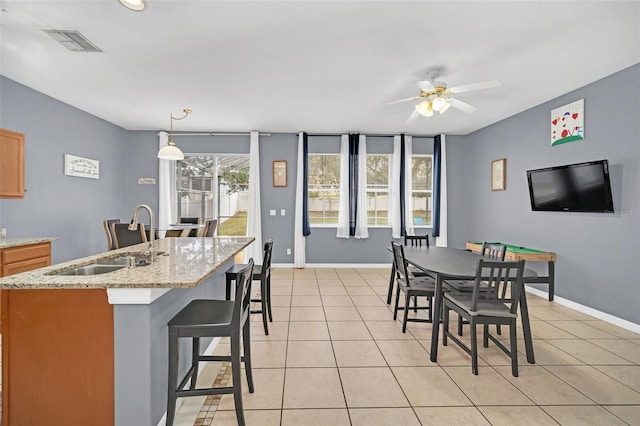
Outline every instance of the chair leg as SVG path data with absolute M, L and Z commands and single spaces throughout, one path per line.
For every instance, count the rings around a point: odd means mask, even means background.
M 265 335 L 269 335 L 268 324 L 268 320 L 267 291 L 266 280 L 261 278 L 261 307 L 260 312 L 261 312 Z
M 489 326 L 488 324 L 484 324 L 483 327 L 483 347 L 488 348 L 489 344 Z
M 501 332 L 501 326 L 502 325 L 498 324 L 496 326 L 496 331 L 498 335 L 499 335 L 503 334 Z
M 391 272 L 391 274 L 389 282 L 389 287 L 387 297 L 387 305 L 391 304 L 393 288 L 395 272 L 395 265 L 392 265 Z
M 192 390 L 196 388 L 196 383 L 198 375 L 199 366 L 198 357 L 199 357 L 200 341 L 199 337 L 194 337 L 192 340 L 192 366 L 193 368 L 190 383 L 190 389 Z
M 245 426 L 244 414 L 243 410 L 242 391 L 241 363 L 240 342 L 240 336 L 238 330 L 236 334 L 231 336 L 231 359 L 232 369 L 233 391 L 236 415 L 239 426 Z
M 273 322 L 273 319 L 271 305 L 271 287 L 270 274 L 267 280 L 267 307 L 269 319 L 270 322 Z
M 250 337 L 250 321 L 248 320 L 244 323 L 242 335 L 243 335 L 243 345 L 244 355 L 245 371 L 248 384 L 248 388 L 250 393 L 254 393 L 254 386 L 252 372 L 251 352 Z
M 418 311 L 418 301 L 417 296 L 415 296 L 413 297 L 414 307 L 414 312 L 417 313 Z
M 516 328 L 516 324 L 513 320 L 509 327 L 510 329 L 510 352 L 512 364 L 512 374 L 514 377 L 518 377 L 518 360 L 517 343 Z
M 403 315 L 402 333 L 406 333 L 407 322 L 408 318 L 408 312 L 409 312 L 411 296 L 407 293 L 406 294 L 405 301 L 405 305 Z
M 458 336 L 462 336 L 463 334 L 463 320 L 461 316 L 458 316 Z
M 231 300 L 231 289 L 232 283 L 233 277 L 232 279 L 232 274 L 227 273 L 226 276 L 226 281 L 225 296 L 225 300 Z
M 472 372 L 474 375 L 478 375 L 478 362 L 477 341 L 476 324 L 472 317 L 469 322 L 470 322 L 470 329 L 472 360 Z
M 433 297 L 428 297 L 428 320 L 432 322 L 433 322 L 433 314 L 432 316 L 433 308 Z
M 447 334 L 449 331 L 449 309 L 446 303 L 444 303 L 443 310 L 443 331 L 442 335 L 443 343 L 444 346 L 447 346 L 448 341 L 447 340 Z M 436 326 L 435 323 L 434 326 Z
M 166 426 L 172 426 L 174 421 L 176 405 L 176 389 L 178 377 L 178 364 L 179 360 L 177 331 L 171 327 L 169 327 L 168 352 L 168 363 L 169 367 L 168 376 L 167 410 Z
M 396 294 L 395 301 L 394 312 L 393 316 L 394 322 L 397 318 L 397 314 L 399 306 L 400 289 L 398 284 L 396 287 Z

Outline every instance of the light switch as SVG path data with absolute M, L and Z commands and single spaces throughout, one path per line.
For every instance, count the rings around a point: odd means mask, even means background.
M 285 216 L 285 209 L 281 209 L 280 214 L 281 216 Z
M 276 216 L 276 210 L 274 209 L 270 209 L 270 216 Z

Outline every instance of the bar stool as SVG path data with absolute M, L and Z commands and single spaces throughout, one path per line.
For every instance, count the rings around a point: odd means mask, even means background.
M 261 281 L 260 294 L 260 299 L 251 299 L 251 302 L 260 302 L 262 307 L 258 310 L 252 310 L 251 313 L 258 313 L 262 314 L 263 325 L 266 336 L 269 334 L 267 318 L 271 322 L 273 321 L 271 309 L 271 287 L 270 283 L 271 261 L 273 242 L 271 238 L 264 246 L 263 265 L 255 265 L 253 270 L 252 279 Z M 226 299 L 230 300 L 231 288 L 232 284 L 239 270 L 247 266 L 242 264 L 236 264 L 226 271 Z
M 174 421 L 177 397 L 229 394 L 233 393 L 238 424 L 244 426 L 245 424 L 243 409 L 242 392 L 241 362 L 244 361 L 246 376 L 250 393 L 254 392 L 251 364 L 249 314 L 253 264 L 253 259 L 250 259 L 248 264 L 238 272 L 236 279 L 238 284 L 234 301 L 216 300 L 193 300 L 168 322 L 169 342 L 167 414 L 166 426 L 172 426 Z M 231 361 L 233 386 L 213 388 L 204 388 L 196 389 L 196 381 L 198 373 L 198 365 L 199 361 Z M 207 356 L 199 354 L 201 337 L 230 337 L 231 356 Z M 176 387 L 179 371 L 179 338 L 192 337 L 192 360 L 190 369 Z M 244 348 L 244 356 L 241 356 L 241 340 Z M 184 388 L 190 379 L 189 390 Z

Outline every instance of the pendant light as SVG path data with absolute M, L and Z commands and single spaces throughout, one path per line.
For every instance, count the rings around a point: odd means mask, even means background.
M 170 125 L 170 130 L 167 145 L 160 149 L 157 155 L 158 159 L 173 160 L 183 160 L 184 156 L 183 152 L 178 148 L 173 140 L 173 120 L 181 120 L 187 117 L 192 111 L 189 109 L 182 109 L 185 115 L 179 118 L 175 118 L 171 113 L 170 116 L 171 120 Z

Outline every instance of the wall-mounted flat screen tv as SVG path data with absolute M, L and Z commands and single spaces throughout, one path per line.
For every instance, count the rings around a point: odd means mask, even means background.
M 614 211 L 611 189 L 608 164 L 607 160 L 596 161 L 532 170 L 528 170 L 527 174 L 531 205 L 533 211 L 595 212 L 602 213 L 609 213 Z

